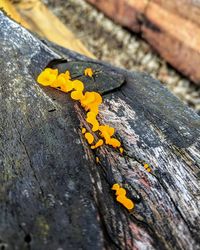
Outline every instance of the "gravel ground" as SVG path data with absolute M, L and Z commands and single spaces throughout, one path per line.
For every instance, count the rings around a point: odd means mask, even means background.
M 200 114 L 200 87 L 198 87 L 180 74 L 171 67 L 151 49 L 149 45 L 141 38 L 134 34 L 111 21 L 100 12 L 83 0 L 42 0 L 72 31 L 83 43 L 98 59 L 110 62 L 111 64 L 125 68 L 134 71 L 143 71 L 147 72 L 155 78 L 160 80 L 166 87 L 185 103 L 194 109 Z

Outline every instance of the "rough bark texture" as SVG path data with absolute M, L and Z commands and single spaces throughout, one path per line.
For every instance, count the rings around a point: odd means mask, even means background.
M 124 0 L 118 0 L 120 1 L 110 0 L 106 1 L 102 0 L 87 0 L 88 2 L 93 4 L 111 18 L 124 26 L 132 30 L 141 34 L 163 58 L 183 74 L 188 77 L 197 84 L 200 84 L 200 70 L 195 66 L 200 64 L 200 20 L 199 22 L 200 5 L 200 1 L 182 0 Z
M 199 176 L 200 158 L 199 154 L 200 144 L 200 117 L 184 105 L 155 80 L 145 74 L 131 73 L 104 63 L 92 60 L 47 42 L 41 41 L 0 12 L 0 101 L 0 169 L 0 249 L 131 249 L 199 249 L 200 211 L 200 199 Z M 79 104 L 70 100 L 69 96 L 53 89 L 41 88 L 34 79 L 47 64 L 55 65 L 60 68 L 77 65 L 77 73 L 82 66 L 93 65 L 99 75 L 99 89 L 104 95 L 104 101 L 100 113 L 100 122 L 112 125 L 116 128 L 118 138 L 122 141 L 125 151 L 123 156 L 108 146 L 104 146 L 94 152 L 90 149 L 81 134 L 81 126 L 89 127 L 85 121 L 85 114 Z M 128 191 L 128 195 L 136 202 L 135 209 L 130 213 L 116 202 L 110 186 L 115 182 L 121 183 Z M 105 80 L 105 72 L 108 82 L 113 81 L 112 89 L 100 84 Z M 149 163 L 152 169 L 151 173 L 146 172 L 143 166 L 144 161 Z M 101 161 L 98 165 L 94 159 L 97 155 Z M 93 82 L 84 84 L 89 88 Z

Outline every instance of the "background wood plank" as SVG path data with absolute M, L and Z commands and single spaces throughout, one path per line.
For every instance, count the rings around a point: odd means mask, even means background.
M 141 34 L 152 46 L 152 47 L 172 65 L 178 70 L 196 83 L 200 85 L 200 71 L 198 66 L 200 63 L 200 27 L 199 22 L 200 4 L 196 1 L 185 0 L 165 1 L 158 0 L 152 1 L 121 0 L 117 1 L 111 0 L 105 3 L 103 0 L 86 0 L 93 4 L 111 18 L 132 30 Z

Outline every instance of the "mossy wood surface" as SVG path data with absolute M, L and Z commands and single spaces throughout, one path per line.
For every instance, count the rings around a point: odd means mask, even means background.
M 200 119 L 198 115 L 185 106 L 158 82 L 145 74 L 131 72 L 113 67 L 105 63 L 92 60 L 47 42 L 41 41 L 0 12 L 0 161 L 0 249 L 58 249 L 195 249 L 199 249 L 200 235 L 200 189 L 199 185 L 200 149 Z M 81 127 L 90 128 L 85 121 L 85 113 L 78 103 L 71 100 L 69 95 L 56 90 L 39 86 L 34 79 L 50 63 L 61 67 L 62 61 L 67 64 L 78 65 L 77 72 L 84 65 L 92 64 L 95 70 L 101 69 L 96 83 L 103 94 L 104 101 L 100 109 L 99 121 L 103 124 L 108 124 L 116 128 L 116 136 L 123 143 L 124 151 L 123 156 L 108 146 L 92 151 L 81 134 Z M 135 209 L 130 213 L 115 201 L 115 196 L 110 187 L 115 182 L 120 183 L 128 190 L 128 194 L 135 202 Z M 152 172 L 148 173 L 143 166 L 144 162 L 150 165 Z M 84 78 L 85 86 L 92 86 L 92 82 Z M 112 81 L 112 89 L 105 87 Z M 99 157 L 100 163 L 96 164 L 95 157 Z

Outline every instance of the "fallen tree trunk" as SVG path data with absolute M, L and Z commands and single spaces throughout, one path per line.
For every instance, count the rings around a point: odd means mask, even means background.
M 110 0 L 106 1 L 102 0 L 86 0 L 94 5 L 108 16 L 122 25 L 129 28 L 133 31 L 141 34 L 163 58 L 183 74 L 199 85 L 200 83 L 200 73 L 199 69 L 196 65 L 200 65 L 200 21 L 199 17 L 200 13 L 200 1 L 182 0 L 139 0 L 118 0 L 120 1 Z
M 1 103 L 0 108 L 0 166 L 1 170 L 0 181 L 0 240 L 1 249 L 71 249 L 199 249 L 200 212 L 199 208 L 200 200 L 199 175 L 200 159 L 199 153 L 200 145 L 200 117 L 194 112 L 185 106 L 157 81 L 145 74 L 130 72 L 87 58 L 51 43 L 40 40 L 0 12 L 0 90 Z M 93 82 L 86 82 L 86 89 L 97 89 L 103 94 L 104 102 L 101 106 L 99 121 L 116 127 L 118 138 L 122 141 L 125 152 L 122 156 L 107 145 L 92 151 L 83 138 L 81 131 L 82 126 L 89 127 L 85 120 L 85 113 L 78 103 L 73 103 L 67 95 L 49 88 L 42 88 L 36 83 L 35 78 L 47 64 L 59 68 L 71 67 L 75 78 L 86 79 L 79 74 L 87 66 L 92 66 L 98 74 Z M 135 202 L 135 208 L 131 213 L 117 203 L 111 189 L 112 183 L 119 183 L 127 189 L 129 195 Z M 142 165 L 147 162 L 152 170 L 149 174 Z M 95 157 L 99 157 L 100 163 L 96 162 Z

